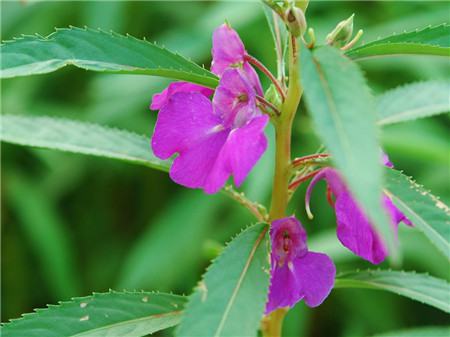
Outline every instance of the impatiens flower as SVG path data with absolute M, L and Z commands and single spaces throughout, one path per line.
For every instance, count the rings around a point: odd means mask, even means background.
M 335 201 L 334 205 L 337 223 L 337 236 L 341 243 L 355 254 L 374 264 L 380 264 L 386 257 L 389 253 L 383 242 L 365 214 L 354 199 L 338 171 L 332 168 L 323 168 L 312 180 L 307 190 L 305 200 L 307 209 L 309 209 L 310 196 L 313 188 L 317 182 L 323 179 L 327 181 L 327 187 L 335 197 Z M 383 206 L 390 218 L 393 227 L 396 233 L 398 228 L 398 224 L 403 221 L 407 226 L 412 224 L 405 216 L 392 202 L 388 196 L 383 195 L 382 200 Z M 386 155 L 383 160 L 386 166 L 392 165 Z
M 215 90 L 195 84 L 187 82 L 173 82 L 165 89 L 160 93 L 154 95 L 151 102 L 150 109 L 154 110 L 158 110 L 162 108 L 167 102 L 169 97 L 174 94 L 180 92 L 198 92 L 202 94 L 207 97 L 211 96 Z
M 197 92 L 179 92 L 169 96 L 159 112 L 152 140 L 152 148 L 157 158 L 166 159 L 178 152 L 170 171 L 170 177 L 176 182 L 189 188 L 202 188 L 207 193 L 216 193 L 225 183 L 230 175 L 234 175 L 234 182 L 238 186 L 243 182 L 249 172 L 264 152 L 267 146 L 267 140 L 264 134 L 264 129 L 268 121 L 268 116 L 262 114 L 256 105 L 255 92 L 245 75 L 238 69 L 228 69 L 223 74 L 215 93 L 213 104 L 204 94 Z
M 299 221 L 294 216 L 276 220 L 272 222 L 270 230 L 271 246 L 272 246 L 271 257 L 271 276 L 268 302 L 266 306 L 266 315 L 274 310 L 285 307 L 291 307 L 304 298 L 306 304 L 311 307 L 315 307 L 321 304 L 329 294 L 334 284 L 336 270 L 332 261 L 327 255 L 308 251 L 307 242 L 307 236 L 306 232 Z
M 263 92 L 262 87 L 256 72 L 251 65 L 247 62 L 245 58 L 247 54 L 244 45 L 236 31 L 234 31 L 228 24 L 223 24 L 214 31 L 213 36 L 213 42 L 212 53 L 213 59 L 211 67 L 211 71 L 220 77 L 228 67 L 240 68 L 244 71 L 245 75 L 253 87 L 257 94 L 263 96 Z

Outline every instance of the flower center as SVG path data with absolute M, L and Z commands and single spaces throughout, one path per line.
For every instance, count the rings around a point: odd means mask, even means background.
M 241 94 L 237 97 L 238 101 L 238 102 L 243 103 L 248 102 L 249 99 L 247 94 L 243 93 L 244 94 Z

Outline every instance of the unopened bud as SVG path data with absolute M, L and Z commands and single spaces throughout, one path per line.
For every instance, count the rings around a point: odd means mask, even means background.
M 295 6 L 299 8 L 304 12 L 306 12 L 307 6 L 308 8 L 309 0 L 298 0 L 296 1 L 295 2 Z
M 326 40 L 327 44 L 335 46 L 341 46 L 346 44 L 351 39 L 353 32 L 353 21 L 354 13 L 349 18 L 338 23 L 336 27 L 334 28 L 332 32 L 327 35 Z
M 305 31 L 307 26 L 305 17 L 304 13 L 301 9 L 296 7 L 292 7 L 287 10 L 285 14 L 285 20 L 291 34 L 295 36 L 296 37 L 302 36 L 303 35 Z
M 266 99 L 268 101 L 278 108 L 281 106 L 282 102 L 280 95 L 274 84 L 271 84 L 267 90 L 266 91 L 264 96 Z

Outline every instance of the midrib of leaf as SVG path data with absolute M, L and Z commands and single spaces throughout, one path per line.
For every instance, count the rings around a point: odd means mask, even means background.
M 378 121 L 378 125 L 383 125 L 390 122 L 390 121 L 394 120 L 394 121 L 400 117 L 410 114 L 419 113 L 423 111 L 426 111 L 430 109 L 430 107 L 437 109 L 441 109 L 443 110 L 445 109 L 449 106 L 445 104 L 433 104 L 435 105 L 430 105 L 423 107 L 415 109 L 412 109 L 406 110 L 401 113 L 390 116 L 389 116 Z
M 264 237 L 267 231 L 267 227 L 265 227 L 260 234 L 254 244 L 245 265 L 241 273 L 237 283 L 229 300 L 226 307 L 223 315 L 216 331 L 214 335 L 215 337 L 220 336 L 220 334 L 228 317 L 230 311 L 238 293 L 240 289 L 242 283 L 248 270 L 255 253 L 260 244 Z
M 320 65 L 312 54 L 312 58 L 315 65 L 316 66 L 320 81 L 322 85 L 327 99 L 327 103 L 332 113 L 332 118 L 336 126 L 336 129 L 338 132 L 342 142 L 345 147 L 346 151 L 345 150 L 345 155 L 349 161 L 354 158 L 348 157 L 351 152 L 350 140 L 346 136 L 343 126 L 343 121 L 339 117 L 334 99 L 331 91 L 325 78 L 325 75 L 322 70 Z
M 411 290 L 409 288 L 390 285 L 384 284 L 386 283 L 372 281 L 362 280 L 348 279 L 350 280 L 342 279 L 337 279 L 335 283 L 335 288 L 346 288 L 345 283 L 350 284 L 356 284 L 362 287 L 367 287 L 371 286 L 375 289 L 381 290 L 379 289 L 381 288 L 393 290 L 393 292 L 408 294 L 413 298 L 417 298 L 420 297 L 428 299 L 430 302 L 434 303 L 439 307 L 448 307 L 448 303 L 444 302 L 440 302 L 434 298 L 427 295 L 423 292 L 419 292 Z M 449 312 L 448 308 L 446 311 Z
M 400 197 L 395 194 L 393 194 L 389 191 L 385 189 L 385 191 L 390 197 L 394 199 L 400 204 L 404 207 L 421 221 L 422 225 L 430 230 L 434 234 L 435 238 L 442 242 L 444 245 L 448 246 L 448 244 L 442 237 L 433 227 L 428 225 L 425 219 L 416 212 L 408 206 L 408 204 L 403 201 Z M 434 200 L 438 202 L 440 201 L 438 200 Z
M 98 328 L 79 333 L 75 334 L 70 337 L 78 337 L 89 336 L 96 332 L 101 332 L 101 331 L 128 325 L 135 323 L 137 323 L 154 320 L 159 318 L 163 318 L 173 316 L 177 316 L 177 315 L 181 316 L 182 312 L 183 311 L 175 311 L 173 312 L 161 314 L 157 314 L 145 317 L 120 322 L 108 325 Z

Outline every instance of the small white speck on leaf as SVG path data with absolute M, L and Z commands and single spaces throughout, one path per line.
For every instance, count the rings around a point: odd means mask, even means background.
M 173 307 L 178 308 L 178 304 L 175 303 L 171 303 Z
M 81 321 L 85 321 L 89 320 L 89 315 L 86 315 L 82 317 L 78 320 L 81 322 Z
M 148 296 L 144 296 L 142 299 L 142 302 L 146 302 L 144 303 L 148 302 L 149 299 Z
M 202 280 L 199 284 L 199 289 L 201 293 L 201 301 L 204 302 L 206 301 L 207 297 L 208 290 L 205 283 Z
M 80 308 L 86 308 L 88 304 L 89 303 L 83 302 L 80 303 Z

